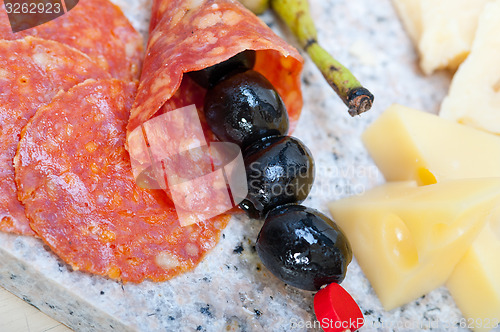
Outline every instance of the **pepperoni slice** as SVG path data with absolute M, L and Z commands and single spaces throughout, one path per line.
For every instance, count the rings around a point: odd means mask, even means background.
M 147 55 L 144 61 L 140 84 L 128 126 L 129 133 L 156 114 L 181 88 L 184 73 L 203 69 L 224 61 L 241 52 L 248 49 L 257 51 L 255 69 L 265 76 L 274 86 L 281 96 L 288 110 L 292 130 L 298 119 L 302 105 L 302 97 L 300 89 L 300 75 L 303 65 L 303 60 L 297 50 L 282 40 L 258 18 L 236 1 L 219 0 L 184 1 L 180 0 L 154 0 Z M 192 91 L 180 90 L 180 94 L 192 94 Z
M 20 198 L 24 204 L 31 226 L 55 253 L 74 268 L 126 281 L 139 282 L 147 278 L 157 281 L 165 280 L 195 267 L 207 251 L 214 247 L 221 231 L 227 223 L 229 216 L 221 216 L 205 222 L 181 228 L 175 212 L 164 191 L 159 190 L 153 191 L 139 188 L 133 178 L 128 154 L 124 148 L 126 126 L 136 87 L 132 84 L 116 80 L 89 80 L 58 96 L 48 105 L 38 110 L 24 131 L 15 160 L 16 176 Z
M 68 12 L 54 20 L 24 31 L 13 33 L 5 10 L 3 0 L 0 0 L 0 39 L 20 39 L 26 36 L 34 36 L 45 39 L 57 41 L 73 47 L 88 55 L 100 66 L 114 77 L 122 79 L 138 79 L 140 75 L 141 63 L 143 55 L 143 41 L 139 33 L 135 30 L 119 8 L 107 0 L 82 0 Z
M 13 160 L 19 140 L 22 129 L 40 106 L 47 105 L 60 90 L 66 90 L 89 78 L 110 78 L 109 74 L 96 65 L 88 56 L 75 49 L 61 43 L 28 37 L 23 40 L 9 41 L 0 41 L 0 171 L 0 231 L 34 235 L 25 216 L 24 209 L 17 198 L 17 192 L 14 180 L 14 173 Z

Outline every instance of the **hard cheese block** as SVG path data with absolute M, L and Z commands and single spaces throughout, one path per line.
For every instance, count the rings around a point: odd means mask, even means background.
M 442 0 L 438 1 L 432 0 L 392 0 L 408 33 L 412 39 L 420 54 L 420 65 L 425 74 L 430 74 L 438 69 L 448 69 L 455 70 L 469 54 L 477 27 L 479 17 L 486 3 L 492 0 Z
M 453 78 L 448 96 L 444 100 L 441 107 L 440 116 L 500 135 L 500 18 L 500 0 L 496 1 L 487 4 L 481 17 L 470 55 L 461 66 Z
M 421 6 L 421 0 L 392 0 L 393 3 L 404 26 L 407 32 L 411 38 L 414 44 L 417 45 L 421 35 L 422 31 Z
M 497 326 L 500 322 L 500 260 L 498 256 L 500 252 L 500 209 L 497 209 L 492 218 L 478 236 L 468 251 L 456 267 L 447 283 L 448 288 L 456 303 L 461 310 L 463 314 L 467 318 L 466 322 L 468 327 L 472 327 L 474 331 L 488 331 Z
M 438 69 L 447 69 L 456 70 L 460 64 L 469 54 L 477 27 L 479 18 L 484 6 L 489 0 L 442 0 L 438 1 L 434 0 L 421 0 L 421 16 L 423 30 L 418 44 L 418 48 L 421 56 L 420 65 L 425 74 L 430 74 Z
M 483 132 L 439 117 L 434 115 L 398 105 L 392 105 L 362 134 L 363 141 L 373 159 L 385 177 L 389 181 L 398 181 L 415 180 L 422 185 L 448 179 L 487 177 L 500 177 L 500 137 Z
M 394 105 L 381 116 L 364 134 L 364 141 L 374 159 L 387 179 L 407 180 L 416 179 L 422 184 L 449 179 L 462 179 L 487 176 L 500 177 L 500 137 L 442 119 L 435 116 L 400 106 Z M 498 211 L 473 243 L 471 248 L 453 272 L 447 284 L 455 300 L 466 318 L 477 330 L 481 330 L 478 326 L 480 321 L 486 331 L 492 328 L 496 320 L 500 322 L 500 309 L 499 305 L 500 291 L 500 260 L 495 256 L 500 246 L 499 225 L 500 215 Z M 489 225 L 495 222 L 497 226 Z
M 444 284 L 455 266 L 483 227 L 487 217 L 493 207 L 500 203 L 500 178 L 470 179 L 444 182 L 431 185 L 418 187 L 415 182 L 390 183 L 374 189 L 360 196 L 355 196 L 334 202 L 330 206 L 331 214 L 339 225 L 346 233 L 352 246 L 354 255 L 373 287 L 385 309 L 389 310 L 409 302 Z

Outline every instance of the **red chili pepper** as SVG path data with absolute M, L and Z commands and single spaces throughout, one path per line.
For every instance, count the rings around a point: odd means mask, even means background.
M 338 283 L 333 283 L 319 291 L 314 297 L 314 310 L 317 318 L 321 325 L 322 329 L 326 332 L 336 332 L 355 331 L 363 326 L 364 322 L 364 317 L 359 307 L 349 293 L 343 289 Z

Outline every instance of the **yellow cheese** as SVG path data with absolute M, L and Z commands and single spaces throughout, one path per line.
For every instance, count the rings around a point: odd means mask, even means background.
M 447 283 L 448 288 L 456 303 L 466 318 L 465 322 L 468 327 L 472 327 L 474 331 L 489 331 L 498 324 L 500 323 L 500 210 L 499 208 L 491 220 L 481 232 L 473 243 L 471 247 L 456 267 Z
M 430 74 L 437 69 L 447 69 L 456 70 L 462 61 L 466 58 L 470 51 L 477 28 L 480 15 L 485 5 L 489 0 L 421 0 L 421 8 L 422 32 L 418 45 L 418 49 L 420 53 L 420 65 L 425 74 Z
M 393 0 L 393 5 L 394 5 L 403 24 L 407 32 L 411 38 L 414 44 L 417 45 L 422 31 L 421 4 L 421 0 Z
M 416 180 L 422 185 L 444 180 L 489 177 L 500 177 L 500 137 L 490 134 L 428 114 L 397 105 L 393 105 L 363 134 L 365 144 L 387 180 Z M 497 256 L 500 245 L 500 212 L 495 228 L 488 223 L 486 228 L 473 243 L 467 255 L 452 273 L 447 285 L 466 319 L 465 324 L 480 322 L 484 325 L 493 325 L 495 319 L 500 320 L 499 302 L 500 292 L 500 260 Z M 400 188 L 400 194 L 404 194 L 404 188 Z
M 487 216 L 493 207 L 500 203 L 500 178 L 458 180 L 417 187 L 415 182 L 390 183 L 374 189 L 360 196 L 354 196 L 331 203 L 329 207 L 333 217 L 346 234 L 352 246 L 354 255 L 374 289 L 385 309 L 389 310 L 409 302 L 444 284 L 457 263 L 463 256 L 484 225 Z
M 392 105 L 362 134 L 363 142 L 380 170 L 388 181 L 398 181 L 415 180 L 422 185 L 428 184 L 447 179 L 486 177 L 500 177 L 500 137 L 443 119 L 437 116 L 398 105 Z
M 440 116 L 468 125 L 500 135 L 500 15 L 500 0 L 496 1 L 487 4 L 480 18 L 479 24 L 470 55 L 456 73 L 452 81 L 449 93 L 443 102 L 440 112 Z M 469 1 L 475 5 L 476 1 Z
M 455 70 L 462 61 L 466 58 L 470 51 L 478 24 L 479 17 L 486 3 L 491 0 L 405 0 L 392 0 L 405 27 L 420 55 L 420 66 L 425 74 L 430 74 L 438 69 L 448 69 Z

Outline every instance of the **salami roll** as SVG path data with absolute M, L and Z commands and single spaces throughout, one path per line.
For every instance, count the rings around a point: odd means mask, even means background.
M 75 269 L 95 273 L 124 281 L 139 282 L 147 278 L 156 281 L 165 280 L 195 267 L 209 249 L 215 246 L 221 231 L 228 221 L 228 216 L 220 216 L 208 221 L 184 227 L 180 226 L 175 210 L 163 191 L 154 191 L 138 188 L 133 177 L 128 154 L 125 149 L 126 127 L 136 88 L 135 84 L 114 80 L 87 81 L 58 96 L 47 106 L 40 108 L 24 130 L 15 159 L 16 175 L 20 198 L 24 204 L 31 226 L 55 253 Z
M 17 192 L 14 180 L 14 173 L 13 160 L 19 140 L 20 134 L 22 129 L 38 108 L 49 103 L 60 90 L 66 90 L 83 81 L 90 78 L 110 78 L 109 74 L 93 62 L 88 56 L 77 50 L 61 43 L 30 37 L 24 39 L 12 41 L 0 40 L 0 189 L 0 231 L 34 235 L 25 216 L 24 209 L 17 198 Z
M 300 75 L 303 65 L 303 60 L 297 50 L 278 37 L 259 19 L 237 1 L 225 0 L 154 0 L 148 47 L 137 95 L 132 111 L 128 127 L 129 132 L 160 112 L 166 112 L 172 109 L 172 105 L 179 106 L 179 97 L 174 103 L 168 103 L 174 95 L 198 95 L 203 93 L 202 88 L 194 87 L 190 92 L 186 88 L 191 84 L 181 85 L 182 80 L 190 80 L 183 73 L 200 70 L 222 62 L 245 50 L 256 50 L 256 63 L 254 69 L 264 75 L 274 86 L 286 105 L 292 130 L 299 117 L 302 105 L 302 97 L 300 87 Z
M 82 0 L 68 12 L 54 20 L 24 31 L 13 33 L 5 9 L 3 0 L 0 0 L 2 6 L 0 10 L 0 39 L 10 40 L 23 38 L 27 36 L 34 36 L 45 39 L 57 41 L 73 47 L 85 53 L 103 69 L 109 72 L 113 77 L 123 79 L 139 79 L 143 52 L 143 41 L 139 33 L 135 30 L 119 8 L 107 0 Z

